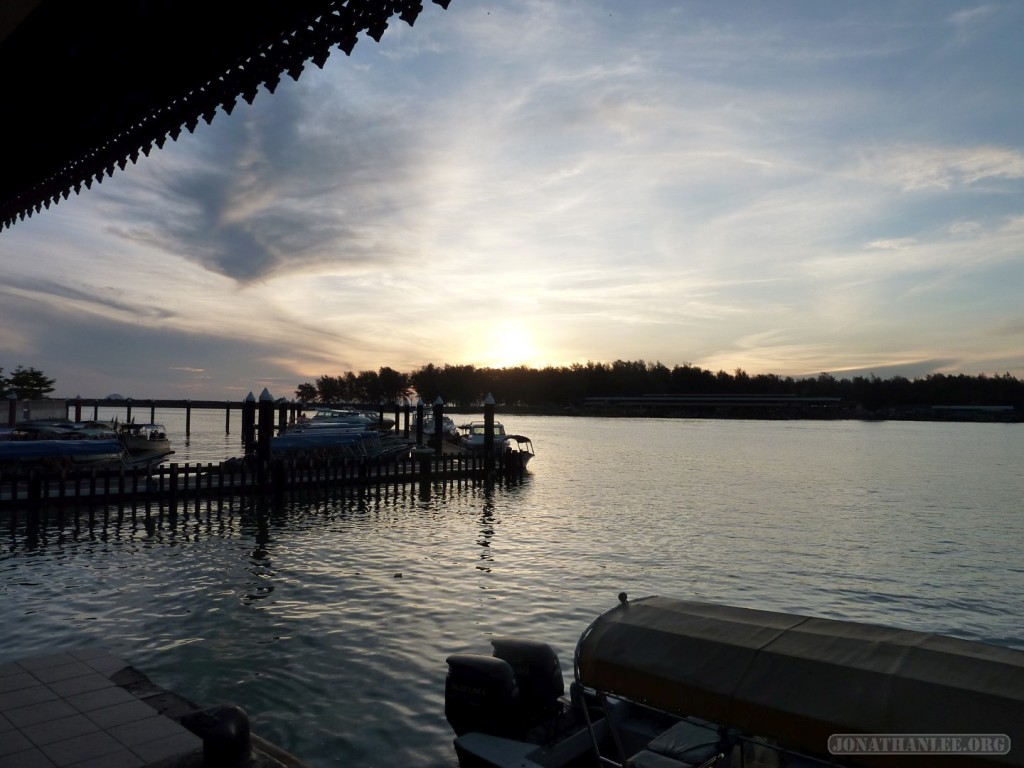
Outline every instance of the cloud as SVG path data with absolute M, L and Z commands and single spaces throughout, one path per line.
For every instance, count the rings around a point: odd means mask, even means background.
M 239 105 L 232 117 L 202 129 L 202 135 L 183 137 L 165 156 L 104 189 L 102 204 L 120 220 L 134 222 L 115 232 L 126 239 L 147 244 L 151 248 L 195 263 L 245 286 L 287 270 L 307 270 L 329 265 L 341 268 L 387 264 L 389 256 L 374 228 L 408 202 L 402 199 L 414 165 L 407 127 L 383 114 L 349 112 L 343 104 L 330 111 L 312 101 L 314 86 L 282 83 L 272 99 L 259 99 L 249 108 Z
M 983 181 L 1018 180 L 1024 178 L 1024 152 L 1013 148 L 989 146 L 962 147 L 912 146 L 905 145 L 877 149 L 861 156 L 859 167 L 853 171 L 858 178 L 895 186 L 907 192 L 921 191 L 931 189 L 950 190 L 955 187 L 975 185 Z
M 912 247 L 917 244 L 917 240 L 913 238 L 891 238 L 893 239 L 877 240 L 866 244 L 865 248 L 869 249 L 890 250 L 904 250 Z

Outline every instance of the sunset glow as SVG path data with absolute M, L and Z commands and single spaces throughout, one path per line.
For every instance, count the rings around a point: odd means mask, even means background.
M 57 379 L 56 396 L 229 397 L 265 386 L 284 396 L 317 375 L 391 367 L 408 373 L 427 363 L 500 367 L 640 360 L 781 375 L 979 373 L 1024 375 L 1024 136 L 1021 132 L 1024 4 L 965 5 L 947 0 L 914 0 L 898 4 L 712 3 L 689 0 L 638 3 L 454 0 L 446 11 L 428 2 L 413 29 L 395 19 L 379 43 L 362 39 L 350 57 L 334 51 L 321 71 L 315 67 L 179 138 L 99 183 L 0 234 L 0 367 L 32 366 Z

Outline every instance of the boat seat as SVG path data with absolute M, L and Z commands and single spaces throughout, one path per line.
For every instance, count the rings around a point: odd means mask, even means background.
M 647 745 L 646 750 L 690 765 L 700 765 L 713 757 L 720 752 L 720 736 L 716 728 L 704 726 L 683 720 L 660 734 Z
M 625 764 L 625 768 L 696 768 L 696 764 L 682 761 L 654 752 L 647 750 L 642 750 L 628 758 Z

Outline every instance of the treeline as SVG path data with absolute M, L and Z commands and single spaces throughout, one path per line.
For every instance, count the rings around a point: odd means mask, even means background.
M 841 379 L 825 372 L 810 378 L 781 377 L 775 374 L 749 374 L 742 370 L 713 372 L 687 363 L 670 368 L 660 362 L 618 361 L 611 363 L 592 363 L 536 369 L 523 366 L 501 369 L 429 364 L 408 374 L 385 367 L 373 371 L 321 377 L 296 389 L 296 397 L 306 403 L 393 403 L 406 397 L 419 396 L 428 404 L 441 397 L 445 404 L 459 408 L 478 407 L 489 392 L 499 405 L 544 409 L 580 406 L 590 397 L 630 397 L 646 395 L 727 395 L 790 395 L 808 397 L 840 397 L 845 404 L 871 410 L 916 406 L 1013 406 L 1024 410 L 1024 383 L 1007 373 L 1000 375 L 930 374 L 922 378 L 862 376 Z

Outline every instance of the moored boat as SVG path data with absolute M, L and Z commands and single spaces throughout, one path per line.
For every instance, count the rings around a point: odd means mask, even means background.
M 27 472 L 38 469 L 45 470 L 62 470 L 115 469 L 125 465 L 125 449 L 117 438 L 92 438 L 78 439 L 70 437 L 49 439 L 20 439 L 0 440 L 0 471 L 18 473 Z
M 506 450 L 518 456 L 524 468 L 528 465 L 530 459 L 534 457 L 535 453 L 531 438 L 521 435 L 509 434 Z M 514 442 L 516 447 L 511 447 Z
M 394 419 L 375 413 L 348 408 L 317 407 L 312 418 L 301 417 L 295 428 L 307 429 L 345 427 L 360 427 L 370 429 L 389 429 L 395 425 Z
M 496 421 L 493 424 L 493 447 L 494 455 L 512 454 L 521 461 L 521 465 L 525 468 L 535 453 L 531 438 L 521 435 L 507 433 L 503 424 Z M 485 449 L 488 430 L 487 423 L 482 420 L 471 422 L 458 426 L 460 436 L 457 444 L 469 453 L 482 453 Z
M 409 443 L 393 433 L 363 425 L 338 423 L 332 424 L 323 423 L 319 426 L 311 426 L 306 422 L 285 430 L 271 439 L 271 453 L 276 458 L 324 458 L 333 457 L 356 458 L 388 458 L 397 457 L 408 451 Z
M 114 428 L 127 453 L 126 464 L 134 468 L 144 468 L 157 466 L 174 453 L 164 425 L 156 423 L 120 423 L 114 422 Z
M 120 442 L 115 431 L 108 425 L 96 422 L 77 423 L 66 419 L 41 419 L 21 422 L 5 430 L 0 439 L 0 471 L 22 473 L 38 470 L 96 470 L 114 469 L 125 466 L 126 458 L 124 447 Z
M 449 416 L 443 414 L 442 419 L 442 439 L 447 442 L 455 444 L 459 444 L 461 436 L 460 432 L 453 419 Z M 424 414 L 422 422 L 422 433 L 426 439 L 433 438 L 436 432 L 436 425 L 433 413 L 428 412 Z M 417 432 L 419 428 L 419 423 L 416 417 L 414 416 L 411 423 L 411 432 Z
M 1024 758 L 1024 651 L 918 631 L 661 597 L 630 600 L 620 594 L 620 604 L 598 617 L 583 633 L 575 648 L 570 696 L 566 697 L 558 656 L 544 642 L 495 638 L 492 656 L 459 653 L 448 657 L 444 712 L 456 735 L 454 744 L 460 765 L 499 768 L 564 768 L 588 765 L 682 768 L 688 766 L 867 766 L 885 768 L 908 765 L 908 754 L 927 757 L 928 765 L 1023 766 Z
M 487 421 L 479 420 L 457 426 L 460 433 L 460 446 L 470 452 L 481 452 L 485 449 L 488 432 Z M 495 421 L 493 425 L 493 451 L 498 454 L 508 448 L 509 441 L 502 423 Z

